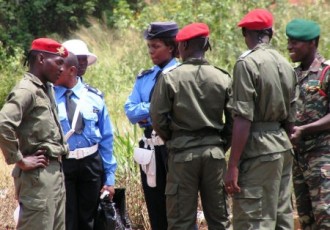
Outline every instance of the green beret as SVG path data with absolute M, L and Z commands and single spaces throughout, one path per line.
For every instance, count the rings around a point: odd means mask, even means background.
M 320 26 L 315 22 L 310 20 L 300 19 L 294 19 L 287 24 L 286 29 L 286 35 L 291 39 L 293 39 L 301 41 L 309 41 L 314 39 L 320 35 Z

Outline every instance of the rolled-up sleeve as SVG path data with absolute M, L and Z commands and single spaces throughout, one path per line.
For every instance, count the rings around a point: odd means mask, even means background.
M 234 74 L 231 94 L 230 96 L 230 100 L 227 107 L 231 112 L 233 116 L 240 116 L 248 120 L 253 121 L 255 104 L 256 92 L 255 87 L 253 83 L 252 77 L 252 73 L 247 67 L 245 61 L 238 61 L 235 65 L 234 70 Z

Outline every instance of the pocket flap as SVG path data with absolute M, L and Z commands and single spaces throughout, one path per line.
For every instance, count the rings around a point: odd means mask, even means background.
M 134 159 L 138 164 L 145 165 L 149 164 L 152 157 L 153 151 L 154 150 L 150 150 L 141 148 L 135 148 L 134 151 L 133 157 Z
M 44 210 L 46 206 L 46 203 L 47 199 L 39 199 L 27 196 L 21 196 L 19 199 L 20 203 L 22 203 L 24 207 L 31 210 L 40 211 Z
M 262 187 L 258 186 L 260 187 L 241 187 L 241 192 L 234 195 L 234 197 L 240 199 L 238 198 L 258 199 L 262 198 Z
M 178 184 L 173 183 L 169 183 L 169 182 L 166 184 L 165 195 L 175 195 L 177 193 L 178 189 Z
M 12 177 L 16 178 L 20 177 L 21 171 L 21 170 L 16 164 L 12 171 L 12 175 L 11 173 Z

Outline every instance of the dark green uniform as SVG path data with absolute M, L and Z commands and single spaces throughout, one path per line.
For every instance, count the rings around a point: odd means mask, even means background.
M 240 159 L 238 184 L 242 191 L 233 195 L 233 228 L 238 230 L 247 229 L 256 229 L 261 230 L 282 229 L 293 230 L 293 221 L 291 201 L 292 155 L 292 145 L 282 125 L 287 122 L 295 122 L 295 103 L 298 93 L 296 86 L 297 80 L 293 69 L 287 61 L 276 51 L 266 44 L 260 44 L 253 49 L 243 54 L 238 60 L 234 68 L 233 93 L 229 106 L 234 116 L 239 116 L 251 121 L 250 134 Z
M 215 229 L 225 229 L 228 225 L 228 214 L 225 195 L 223 187 L 223 176 L 226 170 L 226 164 L 224 156 L 224 146 L 230 141 L 232 120 L 226 109 L 231 81 L 229 74 L 212 66 L 205 60 L 190 58 L 181 65 L 161 77 L 155 88 L 151 103 L 151 116 L 153 120 L 153 127 L 160 136 L 167 140 L 166 144 L 169 150 L 169 157 L 166 193 L 167 205 L 168 229 L 193 229 L 195 224 L 197 208 L 198 190 L 200 193 L 204 213 L 210 230 Z M 222 119 L 225 113 L 226 123 Z
M 8 164 L 12 164 L 18 162 L 25 156 L 30 155 L 38 150 L 44 149 L 50 160 L 49 166 L 45 168 L 39 168 L 28 171 L 22 171 L 16 166 L 13 171 L 16 193 L 20 206 L 20 215 L 17 229 L 40 229 L 47 230 L 64 229 L 65 197 L 64 179 L 59 160 L 59 156 L 68 153 L 68 146 L 64 143 L 63 136 L 57 116 L 52 86 L 48 83 L 46 88 L 38 78 L 28 72 L 21 81 L 14 88 L 9 95 L 6 102 L 0 112 L 0 145 L 3 153 Z

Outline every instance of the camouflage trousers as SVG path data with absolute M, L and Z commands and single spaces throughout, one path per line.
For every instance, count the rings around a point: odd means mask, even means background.
M 325 152 L 317 153 L 313 153 L 309 152 L 299 156 L 294 160 L 293 171 L 293 180 L 296 199 L 298 213 L 302 230 L 308 230 L 312 229 L 323 230 L 330 229 L 330 154 Z

